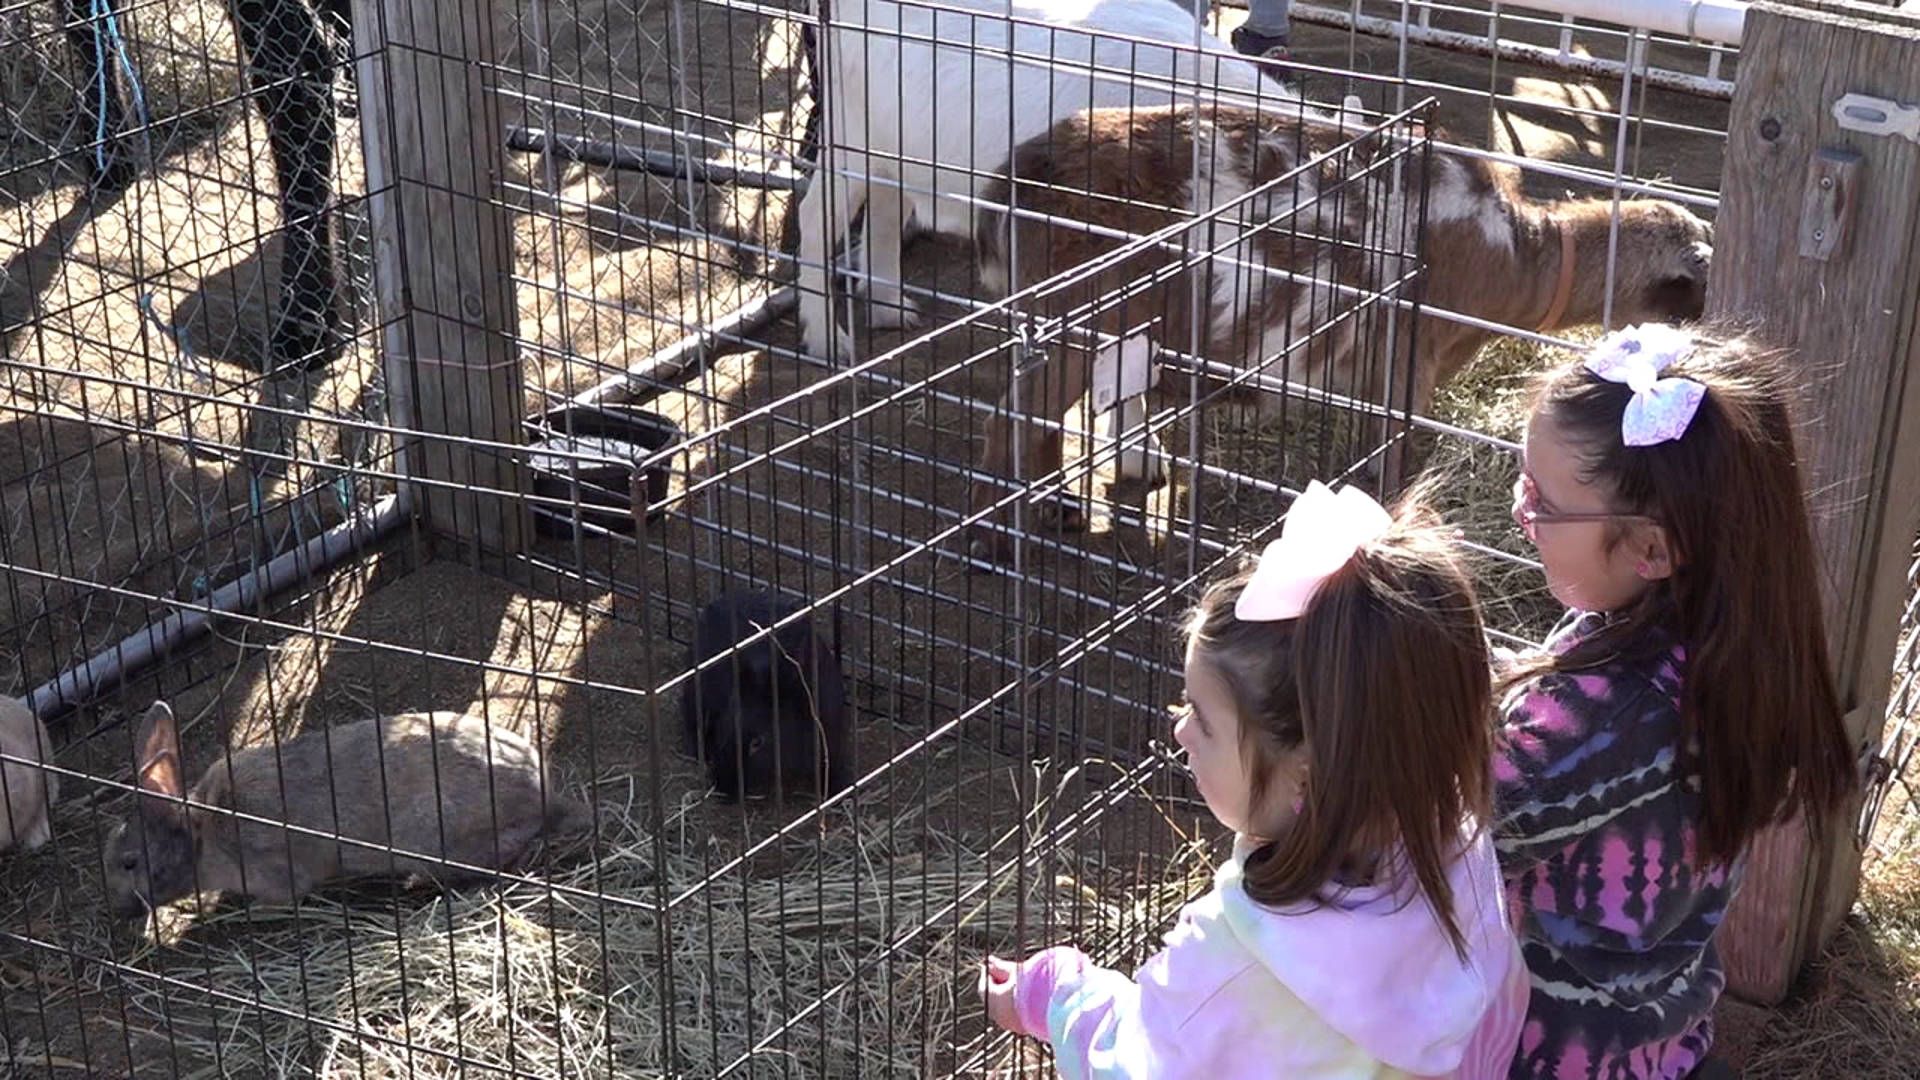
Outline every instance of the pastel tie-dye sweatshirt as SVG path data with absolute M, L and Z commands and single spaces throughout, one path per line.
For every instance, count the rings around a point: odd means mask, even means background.
M 1578 673 L 1549 673 L 1517 688 L 1503 703 L 1495 789 L 1499 816 L 1495 836 L 1517 929 L 1532 979 L 1532 1002 L 1510 1077 L 1567 1080 L 1666 1080 L 1686 1076 L 1704 1056 L 1712 1041 L 1711 1012 L 1725 982 L 1712 940 L 1739 874 L 1701 866 L 1695 851 L 1699 787 L 1680 775 L 1680 691 L 1685 672 L 1685 648 L 1664 635 L 1621 659 Z M 1545 643 L 1549 651 L 1560 655 L 1605 624 L 1601 614 L 1570 612 Z
M 1243 885 L 1246 861 L 1253 851 L 1244 837 L 1216 872 L 1214 889 L 1184 908 L 1163 949 L 1140 968 L 1136 979 L 1095 965 L 1078 949 L 1062 945 L 1033 954 L 1016 969 L 1014 995 L 1021 1030 L 1051 1042 L 1062 1077 L 1221 1080 L 1253 1078 L 1392 1080 L 1409 1077 L 1498 1078 L 1506 1073 L 1526 1010 L 1527 978 L 1504 906 L 1498 868 L 1489 836 L 1480 829 L 1448 871 L 1469 958 L 1463 964 L 1425 900 L 1379 887 L 1350 889 L 1338 903 L 1277 911 L 1251 901 Z

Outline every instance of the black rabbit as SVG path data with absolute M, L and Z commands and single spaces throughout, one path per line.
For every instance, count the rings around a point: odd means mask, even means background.
M 707 764 L 712 785 L 725 799 L 756 798 L 778 791 L 806 790 L 830 796 L 850 785 L 853 771 L 844 679 L 838 655 L 817 633 L 809 616 L 734 651 L 736 643 L 803 607 L 796 598 L 764 588 L 729 592 L 711 601 L 700 613 L 688 659 L 689 668 L 718 655 L 723 657 L 684 684 L 682 714 L 686 754 Z

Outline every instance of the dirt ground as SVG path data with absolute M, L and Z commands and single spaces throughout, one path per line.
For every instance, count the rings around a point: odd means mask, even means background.
M 1135 793 L 1120 774 L 1166 726 L 1165 706 L 1178 696 L 1176 630 L 1186 582 L 1278 508 L 1272 493 L 1246 483 L 1201 481 L 1181 471 L 1164 490 L 1115 485 L 1117 511 L 1095 515 L 1088 533 L 1027 543 L 1022 574 L 985 574 L 959 559 L 957 521 L 979 413 L 999 392 L 1002 342 L 987 333 L 949 334 L 857 378 L 821 387 L 825 373 L 783 355 L 795 342 L 788 320 L 649 406 L 680 423 L 690 448 L 675 465 L 674 503 L 637 543 L 543 539 L 530 559 L 465 566 L 414 533 L 266 613 L 275 625 L 218 626 L 212 643 L 68 720 L 57 732 L 60 766 L 124 782 L 129 733 L 117 721 L 166 695 L 189 726 L 189 761 L 369 713 L 452 707 L 534 734 L 554 757 L 562 785 L 579 795 L 624 800 L 638 831 L 672 855 L 621 880 L 664 895 L 708 875 L 794 817 L 793 808 L 705 800 L 698 767 L 676 754 L 676 677 L 696 605 L 745 581 L 774 581 L 823 604 L 816 617 L 849 661 L 861 773 L 884 769 L 852 809 L 772 846 L 735 874 L 771 879 L 827 852 L 871 859 L 875 879 L 960 849 L 1011 854 L 1007 838 L 1050 836 L 1023 814 L 1044 794 L 1058 807 L 1097 807 L 1047 865 L 1069 867 L 1085 886 L 1123 891 L 1156 877 L 1198 831 L 1192 794 L 1162 771 Z M 0 324 L 5 340 L 4 561 L 22 573 L 0 597 L 1 673 L 21 693 L 140 626 L 159 607 L 142 596 L 197 595 L 388 488 L 389 448 L 348 422 L 380 419 L 376 330 L 363 309 L 350 353 L 329 374 L 270 383 L 252 374 L 276 288 L 278 223 L 258 116 L 231 101 L 239 86 L 232 44 L 215 4 L 138 9 L 129 17 L 156 114 L 187 117 L 164 127 L 143 180 L 117 199 L 90 200 L 44 147 L 71 137 L 58 106 L 37 90 L 24 159 L 0 159 Z M 527 412 L 621 369 L 777 284 L 753 244 L 780 248 L 789 199 L 782 193 L 688 185 L 510 154 L 506 196 L 515 219 Z M 137 947 L 99 915 L 98 843 L 125 793 L 75 781 L 57 815 L 55 843 L 42 853 L 9 856 L 3 895 L 13 941 L 0 965 L 4 1035 L 21 1060 L 88 1065 L 100 1075 L 198 1075 L 223 1044 L 233 1076 L 266 1069 L 268 1026 L 185 1052 L 169 1033 L 223 1021 L 178 991 L 159 1005 L 87 956 L 202 982 L 193 964 L 255 941 L 299 942 L 222 925 L 190 931 L 184 953 Z M 801 117 L 791 106 L 795 36 L 747 12 L 581 0 L 543 28 L 528 8 L 501 7 L 509 93 L 551 95 L 555 109 L 508 110 L 510 121 L 610 138 L 567 105 L 623 116 L 621 138 L 664 150 L 669 119 L 713 141 L 698 152 L 752 167 L 791 145 Z M 1515 102 L 1442 92 L 1439 117 L 1455 141 L 1610 168 L 1614 126 L 1567 107 L 1607 110 L 1618 91 L 1503 62 L 1415 50 L 1415 76 L 1457 86 L 1491 87 Z M 1022 930 L 976 927 L 904 993 L 880 975 L 855 985 L 848 1011 L 815 1019 L 912 1009 L 911 1055 L 876 1070 L 895 1074 L 958 1067 L 979 1015 L 965 998 L 966 964 L 984 947 L 1031 948 L 1041 926 L 1063 930 L 1089 925 L 1080 908 L 1049 905 Z M 1211 446 L 1209 461 L 1245 475 L 1293 482 L 1345 461 L 1337 433 L 1279 439 L 1223 416 L 1176 424 L 1163 439 L 1170 448 Z M 1696 131 L 1644 128 L 1628 164 L 1641 177 L 1717 189 L 1721 139 Z M 1294 56 L 1305 63 L 1391 72 L 1393 45 L 1298 28 Z M 970 294 L 975 288 L 963 247 L 922 240 L 909 248 L 909 277 L 918 285 Z M 57 85 L 58 39 L 38 38 L 35 69 L 16 53 L 0 60 L 0 90 L 11 107 L 31 96 L 22 87 Z M 1663 91 L 1637 96 L 1649 116 L 1708 130 L 1724 128 L 1726 105 Z M 342 151 L 340 215 L 353 265 L 365 267 L 359 153 Z M 1518 370 L 1467 380 L 1448 416 L 1467 423 L 1511 391 Z M 1721 1043 L 1736 1061 L 1760 1038 L 1766 1016 L 1728 1006 Z M 1172 907 L 1166 896 L 1125 909 L 1124 937 L 1149 942 Z M 211 452 L 211 446 L 288 451 L 306 458 L 281 471 Z M 694 993 L 684 1007 L 717 1028 L 726 998 Z M 370 1039 L 412 1030 L 391 1016 L 352 1017 Z M 913 820 L 879 844 L 849 823 Z M 218 63 L 197 81 L 177 57 L 212 51 Z M 142 383 L 207 394 L 188 409 Z M 1529 193 L 1546 198 L 1573 185 L 1535 175 Z M 905 340 L 887 332 L 862 341 L 864 356 Z M 273 404 L 306 419 L 264 420 L 257 406 Z M 1537 632 L 1537 616 L 1516 606 L 1505 618 Z M 321 1052 L 295 1056 L 303 1069 L 326 1072 Z M 357 148 L 357 121 L 342 122 L 342 147 Z M 1504 481 L 1491 465 L 1483 490 L 1496 499 Z

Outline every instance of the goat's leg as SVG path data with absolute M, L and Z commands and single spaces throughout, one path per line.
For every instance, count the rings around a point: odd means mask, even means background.
M 1380 458 L 1379 479 L 1383 494 L 1397 492 L 1411 482 L 1426 464 L 1431 450 L 1431 434 L 1406 421 L 1383 417 L 1390 443 Z M 1412 391 L 1408 406 L 1414 416 L 1430 415 L 1439 377 L 1439 358 L 1432 349 L 1424 346 L 1417 348 L 1410 364 L 1411 370 L 1405 377 L 1411 379 Z
M 800 27 L 801 41 L 806 64 L 808 93 L 811 100 L 798 151 L 800 158 L 811 165 L 818 162 L 820 117 L 824 106 L 824 82 L 819 71 L 816 24 L 811 21 L 803 21 Z
M 847 235 L 849 222 L 868 197 L 865 182 L 843 174 L 845 157 L 836 153 L 828 155 L 834 166 L 816 169 L 809 178 L 797 212 L 799 236 L 795 285 L 798 292 L 797 315 L 805 355 L 832 362 L 850 361 L 852 356 L 851 331 L 840 333 L 830 353 L 829 292 L 835 285 L 829 257 L 839 241 Z M 834 189 L 829 200 L 827 188 Z
M 1143 429 L 1147 420 L 1146 395 L 1136 395 L 1122 401 L 1107 413 L 1107 435 L 1117 442 L 1127 439 L 1116 458 L 1116 476 L 1122 480 L 1146 482 L 1149 486 L 1158 486 L 1166 481 L 1163 450 L 1157 435 L 1143 432 L 1128 439 L 1127 433 Z
M 866 258 L 868 273 L 869 327 L 879 329 L 910 329 L 920 324 L 918 304 L 905 295 L 903 288 L 904 189 L 882 185 L 870 190 L 866 210 Z
M 1001 498 L 1016 460 L 1022 463 L 1021 484 L 1031 485 L 1040 478 L 1060 470 L 1064 463 L 1064 432 L 1057 426 L 1044 426 L 1028 421 L 1029 416 L 1060 423 L 1073 403 L 1085 394 L 1090 374 L 1090 360 L 1078 350 L 1058 350 L 1049 359 L 1015 375 L 1014 383 L 985 424 L 983 452 L 979 468 L 988 477 L 973 481 L 970 494 L 970 512 L 981 511 Z M 976 557 L 992 560 L 1006 557 L 1011 551 L 1011 538 L 991 525 L 1003 512 L 988 516 L 974 526 L 970 549 Z M 1085 519 L 1077 501 L 1063 494 L 1050 501 L 1057 509 L 1056 524 L 1063 528 L 1082 528 Z M 1017 415 L 1012 407 L 1016 392 L 1020 403 Z
M 323 368 L 337 358 L 343 344 L 337 301 L 338 272 L 333 250 L 330 207 L 336 123 L 330 73 L 333 55 L 323 40 L 318 19 L 305 0 L 229 0 L 231 15 L 247 56 L 250 85 L 259 98 L 275 164 L 284 234 L 279 311 L 270 335 L 271 367 L 297 363 L 306 369 Z
M 138 170 L 121 137 L 125 117 L 118 60 L 114 46 L 105 33 L 105 20 L 115 13 L 111 0 L 65 0 L 66 35 L 75 56 L 78 78 L 79 113 L 87 146 L 84 171 L 91 185 L 99 191 L 118 191 L 130 185 Z
M 317 10 L 322 21 L 331 29 L 335 43 L 333 50 L 337 87 L 335 97 L 337 115 L 343 117 L 358 116 L 358 95 L 357 70 L 352 41 L 352 8 L 350 0 L 317 0 Z

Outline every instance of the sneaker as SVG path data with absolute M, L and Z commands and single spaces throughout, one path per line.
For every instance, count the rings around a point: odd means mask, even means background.
M 1290 59 L 1287 34 L 1271 35 L 1248 31 L 1244 25 L 1234 29 L 1229 40 L 1235 50 L 1245 56 L 1276 61 L 1285 61 Z

